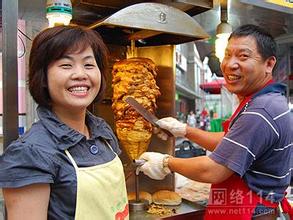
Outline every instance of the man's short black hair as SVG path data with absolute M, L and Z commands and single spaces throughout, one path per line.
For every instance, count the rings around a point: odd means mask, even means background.
M 264 60 L 272 56 L 273 56 L 277 58 L 276 52 L 277 54 L 277 45 L 272 35 L 265 30 L 258 26 L 251 24 L 247 24 L 239 27 L 231 33 L 229 39 L 234 38 L 250 36 L 254 37 L 256 41 L 258 51 Z

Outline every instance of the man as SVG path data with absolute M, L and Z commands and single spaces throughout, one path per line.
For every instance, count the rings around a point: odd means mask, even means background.
M 273 82 L 272 77 L 273 69 L 276 63 L 276 44 L 271 35 L 259 27 L 252 25 L 245 25 L 236 29 L 230 36 L 221 67 L 226 82 L 226 86 L 229 91 L 237 95 L 240 104 L 230 119 L 225 124 L 225 132 L 213 133 L 194 128 L 180 122 L 173 118 L 164 118 L 158 121 L 160 127 L 167 129 L 177 137 L 186 137 L 212 152 L 211 155 L 185 159 L 177 158 L 164 154 L 149 152 L 144 153 L 140 158 L 147 162 L 138 169 L 153 179 L 162 179 L 171 171 L 179 173 L 191 179 L 212 184 L 208 206 L 205 215 L 205 219 L 242 219 L 248 220 L 253 216 L 261 220 L 266 212 L 265 219 L 276 219 L 276 207 L 281 201 L 284 208 L 289 209 L 290 205 L 284 198 L 286 190 L 290 182 L 292 163 L 293 124 L 290 115 L 286 98 L 284 85 Z

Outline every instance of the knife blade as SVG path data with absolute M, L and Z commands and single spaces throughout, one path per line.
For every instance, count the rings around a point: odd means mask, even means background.
M 128 96 L 129 97 L 126 97 L 125 101 L 131 106 L 140 114 L 148 121 L 153 125 L 159 128 L 170 137 L 171 137 L 175 136 L 169 131 L 160 127 L 157 123 L 158 119 L 159 120 L 156 116 L 151 113 L 146 109 L 145 110 L 144 106 L 139 103 L 132 97 Z

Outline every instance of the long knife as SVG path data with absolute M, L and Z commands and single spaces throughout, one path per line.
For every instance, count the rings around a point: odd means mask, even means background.
M 169 131 L 165 129 L 159 127 L 159 125 L 157 123 L 158 119 L 159 120 L 156 116 L 151 113 L 146 109 L 145 110 L 144 106 L 139 103 L 132 97 L 128 96 L 129 97 L 126 97 L 125 101 L 131 106 L 139 113 L 148 121 L 153 125 L 159 128 L 170 137 L 171 137 L 175 136 Z

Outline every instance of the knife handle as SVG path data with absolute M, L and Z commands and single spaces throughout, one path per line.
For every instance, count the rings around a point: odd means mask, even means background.
M 169 136 L 167 137 L 174 137 L 174 135 L 169 131 L 165 129 L 160 127 L 161 126 L 156 125 L 156 127 L 157 127 L 166 134 Z
M 143 166 L 141 165 L 145 164 L 146 160 L 142 159 L 134 159 L 133 162 L 135 166 Z

